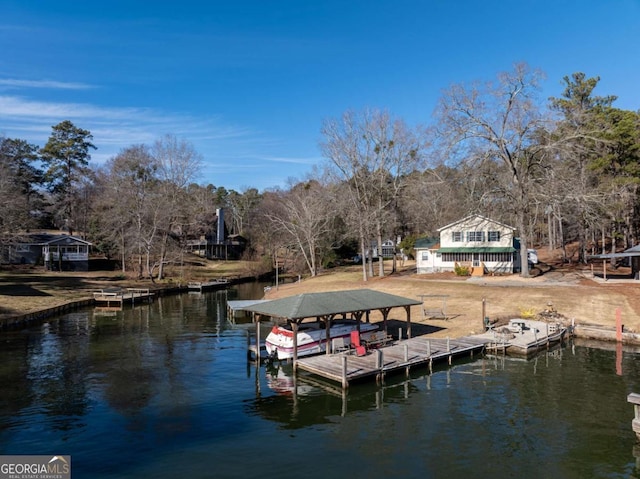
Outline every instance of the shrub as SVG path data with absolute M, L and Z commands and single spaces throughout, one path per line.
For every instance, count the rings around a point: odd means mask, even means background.
M 457 276 L 468 276 L 472 273 L 469 267 L 461 265 L 457 263 L 456 263 L 454 267 L 454 271 Z
M 521 307 L 520 310 L 520 317 L 523 319 L 531 319 L 535 317 L 536 316 L 535 309 L 533 308 L 527 308 Z

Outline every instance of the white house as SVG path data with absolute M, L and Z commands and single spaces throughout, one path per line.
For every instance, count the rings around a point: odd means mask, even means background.
M 417 273 L 421 274 L 438 272 L 439 270 L 436 264 L 436 259 L 439 255 L 438 250 L 440 246 L 440 239 L 438 238 L 426 237 L 428 238 L 420 238 L 416 240 L 414 247 L 416 254 L 416 265 Z
M 416 242 L 416 267 L 418 273 L 454 271 L 456 264 L 471 267 L 475 274 L 490 273 L 513 273 L 519 268 L 518 257 L 518 252 L 514 245 L 515 228 L 479 215 L 472 215 L 438 229 L 439 235 L 439 248 L 434 244 Z

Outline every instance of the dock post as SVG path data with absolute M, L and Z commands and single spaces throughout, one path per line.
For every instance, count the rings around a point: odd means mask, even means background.
M 256 346 L 255 344 L 256 352 L 256 365 L 259 366 L 260 364 L 261 355 L 260 340 L 260 322 L 259 319 L 256 323 Z
M 381 349 L 377 349 L 376 352 L 376 362 L 375 366 L 378 371 L 377 378 L 377 382 L 382 383 L 383 381 L 383 353 Z
M 639 440 L 640 438 L 640 394 L 636 393 L 630 393 L 627 398 L 628 402 L 634 405 L 634 410 L 635 416 L 632 422 L 632 428 Z
M 348 387 L 347 374 L 347 357 L 344 353 L 341 357 L 342 365 L 342 386 L 343 390 L 347 389 Z
M 447 345 L 448 359 L 448 363 L 450 367 L 452 364 L 452 357 L 450 343 L 450 339 L 451 338 L 447 337 Z
M 404 353 L 404 361 L 406 365 L 405 371 L 407 376 L 409 373 L 410 368 L 408 364 L 409 358 L 408 346 L 405 342 L 403 345 Z

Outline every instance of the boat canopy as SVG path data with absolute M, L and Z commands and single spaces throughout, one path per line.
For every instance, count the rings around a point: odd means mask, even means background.
M 331 316 L 339 314 L 355 313 L 376 310 L 387 310 L 397 307 L 408 307 L 422 304 L 421 301 L 367 289 L 313 293 L 306 293 L 294 296 L 263 302 L 244 309 L 262 315 L 291 320 L 300 320 L 305 318 Z

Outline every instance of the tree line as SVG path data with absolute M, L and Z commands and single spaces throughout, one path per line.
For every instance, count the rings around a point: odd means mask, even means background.
M 539 89 L 542 73 L 519 63 L 490 82 L 454 85 L 444 92 L 429 126 L 413 127 L 384 110 L 347 111 L 340 117 L 323 121 L 320 132 L 320 148 L 325 160 L 303 179 L 291 179 L 286 187 L 261 191 L 251 188 L 241 192 L 197 183 L 203 159 L 189 142 L 168 134 L 149 145 L 130 145 L 100 167 L 90 167 L 90 151 L 95 149 L 90 132 L 65 121 L 53 127 L 51 137 L 42 149 L 21 139 L 0 138 L 0 233 L 5 243 L 16 239 L 18 233 L 45 226 L 78 233 L 94 244 L 94 249 L 110 258 L 117 258 L 125 271 L 137 271 L 138 277 L 163 278 L 165 265 L 184 262 L 187 241 L 212 233 L 216 208 L 224 208 L 230 232 L 243 235 L 249 241 L 248 258 L 263 260 L 266 269 L 281 266 L 301 274 L 316 275 L 322 268 L 357 253 L 370 260 L 374 246 L 381 252 L 383 240 L 402 238 L 401 246 L 408 253 L 417 237 L 437 235 L 437 229 L 474 212 L 517 227 L 520 239 L 522 275 L 529 276 L 526 249 L 533 246 L 561 249 L 564 260 L 586 262 L 589 254 L 618 251 L 637 243 L 640 170 L 640 113 L 613 107 L 616 97 L 594 94 L 600 78 L 577 73 L 564 77 L 561 97 L 540 100 Z M 383 262 L 374 263 L 362 261 L 362 279 L 385 274 Z

